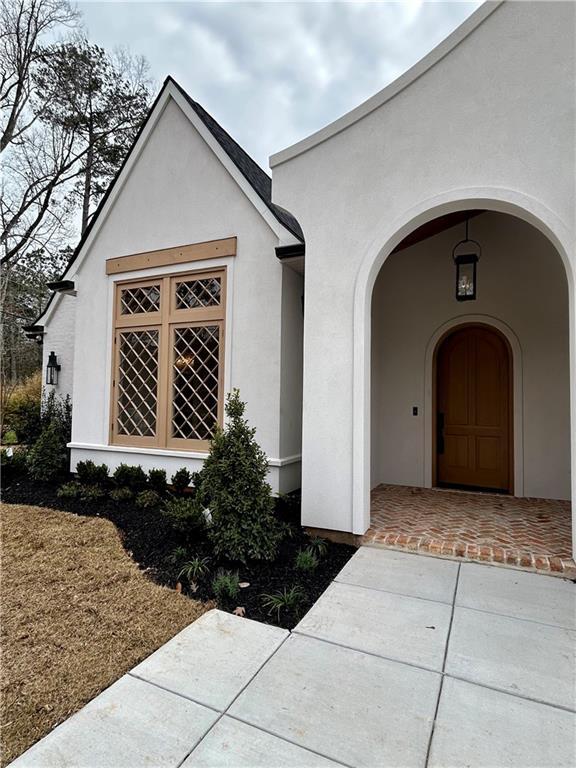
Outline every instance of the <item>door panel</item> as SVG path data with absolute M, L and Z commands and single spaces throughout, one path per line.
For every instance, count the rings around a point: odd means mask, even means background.
M 510 393 L 510 357 L 507 344 L 500 334 L 484 326 L 467 326 L 452 333 L 442 342 L 437 354 L 437 390 L 438 428 L 442 432 L 437 437 L 437 481 L 439 485 L 465 486 L 510 491 L 510 416 L 511 412 Z

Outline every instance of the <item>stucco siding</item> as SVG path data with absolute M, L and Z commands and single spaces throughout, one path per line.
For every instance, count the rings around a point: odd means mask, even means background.
M 270 459 L 280 460 L 281 317 L 282 268 L 275 256 L 276 236 L 175 102 L 170 99 L 81 266 L 77 276 L 77 331 L 72 444 L 81 446 L 72 450 L 73 465 L 82 451 L 109 444 L 112 318 L 112 300 L 115 280 L 226 265 L 228 285 L 225 341 L 225 391 L 237 387 L 247 404 L 247 417 L 257 430 L 256 437 Z M 105 259 L 151 250 L 237 236 L 237 256 L 111 276 L 105 274 Z M 156 454 L 153 465 L 173 469 L 175 463 L 169 457 Z M 201 459 L 190 456 L 191 468 L 199 468 Z M 179 457 L 178 466 L 187 463 Z M 103 451 L 101 460 L 108 460 Z
M 403 90 L 362 119 L 315 146 L 273 166 L 274 200 L 292 211 L 302 225 L 306 241 L 306 324 L 304 340 L 303 490 L 303 519 L 311 526 L 363 532 L 368 524 L 369 452 L 369 304 L 371 269 L 387 244 L 413 218 L 447 199 L 453 208 L 477 207 L 479 199 L 505 201 L 523 200 L 529 217 L 537 210 L 550 222 L 566 247 L 565 259 L 573 259 L 574 195 L 574 5 L 570 3 L 505 2 L 490 15 L 452 51 Z M 573 292 L 573 276 L 569 274 L 569 292 Z

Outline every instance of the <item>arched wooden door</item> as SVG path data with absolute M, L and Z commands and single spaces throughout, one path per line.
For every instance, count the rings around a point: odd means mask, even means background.
M 512 492 L 511 452 L 512 448 L 511 429 L 511 357 L 508 343 L 498 331 L 487 326 L 471 325 L 456 329 L 442 340 L 437 351 L 436 366 L 436 404 L 437 408 L 436 441 L 436 477 L 437 485 Z

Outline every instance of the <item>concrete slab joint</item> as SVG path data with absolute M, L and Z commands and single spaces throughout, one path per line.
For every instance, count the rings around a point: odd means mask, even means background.
M 395 767 L 497 766 L 568 768 L 576 759 L 576 703 L 575 699 L 576 595 L 573 583 L 481 564 L 459 563 L 362 546 L 292 632 L 213 610 L 206 613 L 15 761 L 15 768 L 125 768 L 148 765 L 176 768 L 241 768 L 359 766 Z

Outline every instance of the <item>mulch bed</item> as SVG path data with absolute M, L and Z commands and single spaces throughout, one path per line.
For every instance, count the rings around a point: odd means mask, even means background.
M 272 562 L 254 561 L 246 565 L 217 560 L 212 555 L 209 542 L 204 538 L 194 542 L 188 550 L 187 560 L 197 555 L 210 557 L 210 573 L 198 582 L 196 591 L 189 594 L 186 580 L 181 581 L 182 592 L 195 600 L 213 600 L 212 579 L 219 567 L 238 572 L 241 581 L 250 585 L 242 590 L 235 604 L 218 604 L 221 609 L 231 611 L 238 607 L 243 608 L 247 618 L 291 629 L 322 593 L 356 550 L 351 546 L 327 542 L 327 551 L 319 560 L 318 566 L 313 571 L 301 571 L 294 566 L 297 553 L 309 545 L 309 539 L 300 526 L 299 500 L 295 495 L 278 504 L 277 516 L 289 525 L 290 535 L 283 540 L 277 558 Z M 105 518 L 113 522 L 119 530 L 124 547 L 139 566 L 158 584 L 176 588 L 181 564 L 173 562 L 172 552 L 183 543 L 158 510 L 141 510 L 131 502 L 116 502 L 106 499 L 96 502 L 61 499 L 57 497 L 57 486 L 24 480 L 14 482 L 3 492 L 3 501 L 7 503 L 29 504 L 72 512 L 78 515 Z M 298 585 L 303 595 L 297 611 L 272 613 L 263 605 L 263 595 L 277 593 Z

